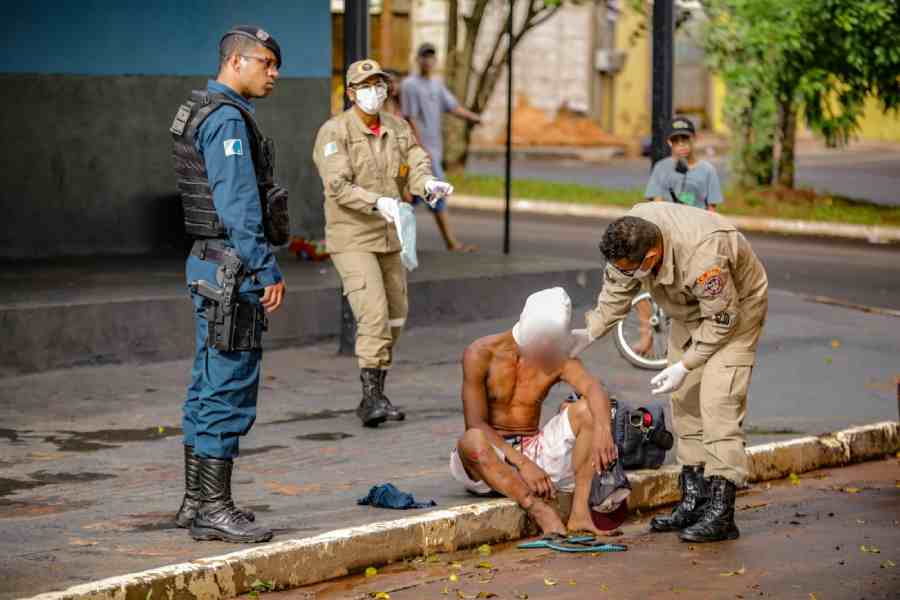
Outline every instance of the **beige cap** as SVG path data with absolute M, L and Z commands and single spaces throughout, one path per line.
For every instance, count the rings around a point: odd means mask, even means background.
M 366 59 L 352 63 L 348 68 L 346 78 L 346 82 L 348 86 L 357 84 L 375 75 L 380 75 L 387 78 L 388 74 L 383 71 L 380 65 L 377 61 L 370 59 Z

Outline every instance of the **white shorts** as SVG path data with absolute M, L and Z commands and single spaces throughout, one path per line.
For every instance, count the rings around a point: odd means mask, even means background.
M 519 436 L 515 441 L 510 441 L 516 449 L 547 473 L 557 490 L 567 492 L 574 490 L 575 477 L 572 465 L 572 455 L 575 444 L 575 436 L 567 415 L 568 406 L 553 418 L 534 436 Z M 490 494 L 492 490 L 485 481 L 473 481 L 468 475 L 458 454 L 458 450 L 454 448 L 451 453 L 449 467 L 452 477 L 472 493 L 480 495 Z M 500 448 L 493 447 L 500 461 L 505 461 L 506 457 Z

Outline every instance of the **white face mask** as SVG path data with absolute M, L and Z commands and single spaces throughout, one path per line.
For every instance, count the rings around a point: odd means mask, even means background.
M 638 269 L 633 275 L 634 278 L 638 280 L 643 280 L 651 275 L 652 269 Z
M 387 97 L 387 90 L 385 86 L 379 85 L 360 88 L 356 90 L 356 103 L 362 110 L 368 114 L 373 115 L 379 112 L 383 105 Z

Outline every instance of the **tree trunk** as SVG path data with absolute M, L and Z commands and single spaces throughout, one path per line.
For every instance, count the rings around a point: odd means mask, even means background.
M 792 96 L 780 96 L 778 100 L 778 141 L 780 148 L 777 183 L 781 186 L 793 189 L 795 184 L 795 154 L 797 119 L 797 108 Z

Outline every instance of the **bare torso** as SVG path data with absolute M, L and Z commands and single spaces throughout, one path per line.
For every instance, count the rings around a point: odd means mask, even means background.
M 482 346 L 489 358 L 488 373 L 485 383 L 488 407 L 488 423 L 501 435 L 532 435 L 539 431 L 542 405 L 550 390 L 560 379 L 560 371 L 548 373 L 532 365 L 519 355 L 515 344 L 510 335 L 506 333 L 480 339 L 475 343 Z

